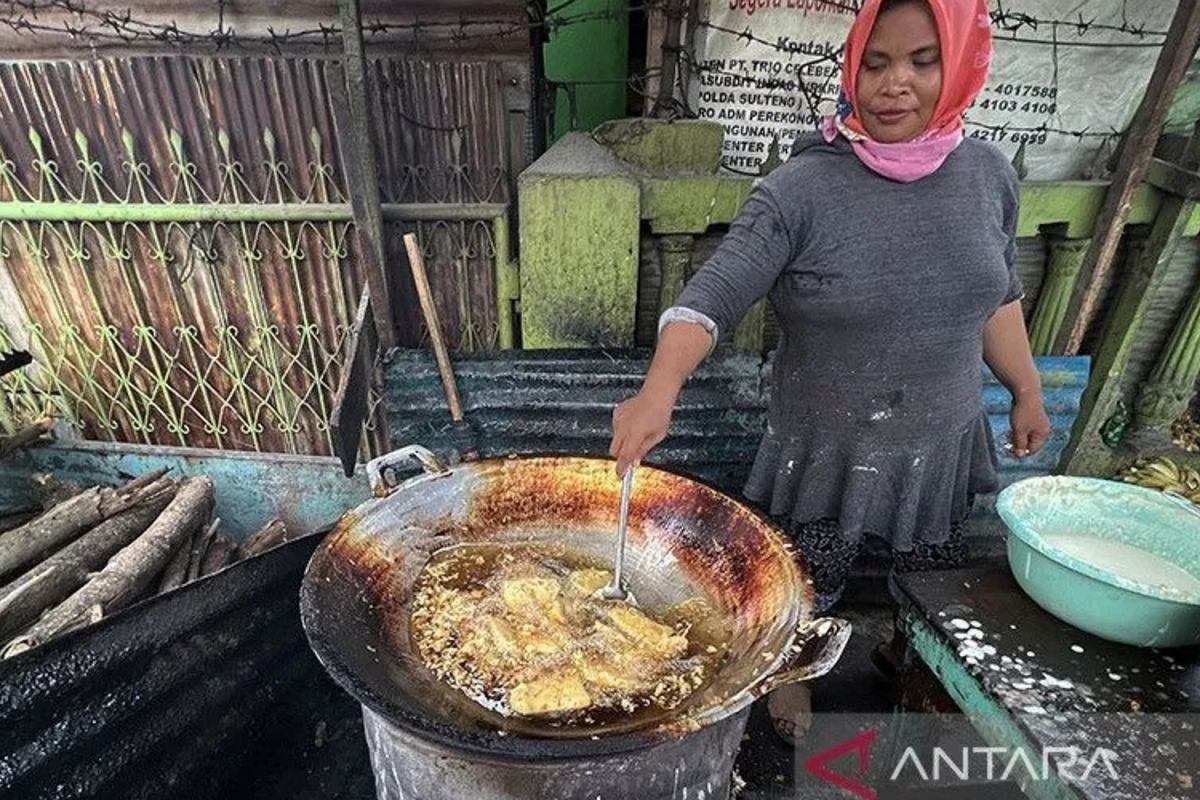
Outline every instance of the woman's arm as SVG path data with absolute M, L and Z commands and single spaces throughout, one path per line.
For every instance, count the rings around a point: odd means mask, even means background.
M 1013 454 L 1022 457 L 1039 452 L 1049 437 L 1052 428 L 1043 406 L 1040 376 L 1034 364 L 1020 301 L 1015 301 L 1001 307 L 985 325 L 983 333 L 983 356 L 987 364 L 1012 395 L 1013 403 L 1010 418 Z
M 711 334 L 703 325 L 697 323 L 676 322 L 665 325 L 642 388 L 637 395 L 615 407 L 613 418 L 613 438 L 609 453 L 616 458 L 618 474 L 623 475 L 626 469 L 637 462 L 666 437 L 672 413 L 679 394 L 687 379 L 703 360 L 713 345 Z
M 795 254 L 794 245 L 803 235 L 803 213 L 793 206 L 790 213 L 784 213 L 769 182 L 779 180 L 783 172 L 777 171 L 750 195 L 718 249 L 687 285 L 673 308 L 664 313 L 655 354 L 640 392 L 614 409 L 610 454 L 616 458 L 618 475 L 641 460 L 649 451 L 666 437 L 675 403 L 685 382 L 716 344 L 718 336 L 731 333 L 748 309 L 766 294 Z

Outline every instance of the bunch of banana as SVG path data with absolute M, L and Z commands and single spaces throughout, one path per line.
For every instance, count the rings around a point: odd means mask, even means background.
M 1186 414 L 1172 425 L 1172 442 L 1181 449 L 1191 453 L 1200 452 L 1200 425 L 1190 414 Z
M 1139 460 L 1119 476 L 1123 481 L 1140 486 L 1181 495 L 1196 503 L 1200 503 L 1200 472 L 1190 466 L 1182 465 L 1167 457 L 1159 456 Z

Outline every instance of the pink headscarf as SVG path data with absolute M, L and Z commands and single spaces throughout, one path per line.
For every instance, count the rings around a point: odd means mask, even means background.
M 917 138 L 907 142 L 883 143 L 871 140 L 856 112 L 856 83 L 862 57 L 884 0 L 866 0 L 849 33 L 843 52 L 842 88 L 835 114 L 823 120 L 822 130 L 828 142 L 841 135 L 848 139 L 860 160 L 874 171 L 895 181 L 910 182 L 935 172 L 964 138 L 963 114 L 985 85 L 991 60 L 991 24 L 986 0 L 926 0 L 934 16 L 939 36 L 943 81 L 941 92 L 928 128 Z

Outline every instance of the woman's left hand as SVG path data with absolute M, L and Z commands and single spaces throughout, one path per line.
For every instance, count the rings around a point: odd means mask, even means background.
M 1038 453 L 1045 444 L 1051 434 L 1051 425 L 1040 396 L 1014 399 L 1010 417 L 1012 454 L 1018 457 L 1026 457 Z

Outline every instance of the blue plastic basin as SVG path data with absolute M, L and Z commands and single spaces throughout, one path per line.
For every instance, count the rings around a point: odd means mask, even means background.
M 1045 610 L 1075 627 L 1109 640 L 1144 647 L 1176 647 L 1200 643 L 1200 594 L 1132 577 L 1119 563 L 1100 566 L 1087 560 L 1087 552 L 1071 555 L 1045 539 L 1059 534 L 1078 534 L 1122 543 L 1144 550 L 1177 566 L 1194 577 L 1200 577 L 1200 518 L 1185 501 L 1132 485 L 1097 479 L 1054 476 L 1028 479 L 1010 486 L 998 495 L 997 511 L 1009 529 L 1007 544 L 1009 564 L 1020 587 Z

